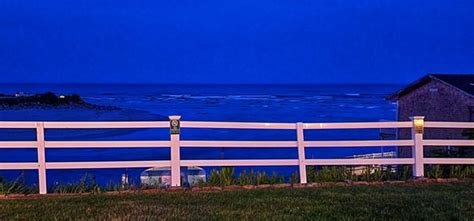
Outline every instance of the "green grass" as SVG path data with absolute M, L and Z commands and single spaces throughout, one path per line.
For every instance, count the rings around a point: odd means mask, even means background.
M 8 199 L 0 200 L 0 219 L 4 220 L 19 219 L 23 220 L 88 219 L 147 219 L 151 220 L 164 219 L 192 219 L 211 220 L 222 219 L 226 220 L 233 219 L 259 220 L 266 219 L 282 219 L 365 220 L 474 220 L 474 185 L 472 181 L 459 183 L 433 184 L 413 184 L 370 186 L 338 186 L 314 188 L 299 188 L 263 189 L 214 192 L 179 192 L 137 193 L 117 195 L 107 195 L 101 194 L 77 196 L 56 196 L 42 197 L 38 199 Z

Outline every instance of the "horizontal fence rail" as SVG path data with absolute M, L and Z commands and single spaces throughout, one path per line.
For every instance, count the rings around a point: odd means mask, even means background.
M 283 147 L 281 148 L 293 147 L 297 147 L 297 142 L 295 141 L 181 141 L 180 144 L 181 147 L 233 147 L 246 148 L 244 147 L 252 148 L 263 147 L 274 148 Z
M 169 128 L 169 122 L 165 121 L 137 121 L 133 122 L 134 121 L 130 122 L 45 122 L 43 126 L 47 129 L 103 129 L 124 128 Z
M 45 148 L 124 148 L 145 147 L 143 148 L 150 147 L 170 147 L 170 141 L 45 141 Z
M 400 158 L 396 159 L 310 159 L 306 160 L 306 165 L 384 165 L 405 164 L 412 164 L 414 163 L 414 159 L 408 158 Z
M 306 148 L 307 147 L 364 147 L 385 146 L 411 146 L 414 144 L 413 140 L 367 140 L 361 141 L 358 140 L 354 141 L 308 141 L 304 142 Z
M 0 148 L 11 148 L 15 149 L 20 148 L 36 148 L 37 146 L 37 142 L 35 141 L 0 141 Z
M 90 122 L 40 122 L 0 121 L 0 129 L 36 129 L 37 141 L 0 141 L 0 149 L 10 149 L 33 148 L 37 149 L 38 158 L 37 162 L 0 163 L 0 170 L 39 170 L 39 186 L 40 194 L 47 194 L 46 179 L 46 171 L 53 169 L 83 169 L 171 167 L 171 186 L 181 186 L 180 167 L 185 166 L 299 166 L 300 183 L 306 183 L 306 166 L 337 165 L 413 165 L 413 173 L 415 177 L 424 177 L 424 164 L 474 164 L 474 158 L 423 158 L 423 146 L 461 146 L 474 147 L 474 140 L 443 140 L 423 139 L 423 128 L 455 128 L 474 129 L 474 122 L 436 122 L 432 121 L 424 122 L 423 117 L 413 117 L 411 121 L 399 122 L 355 122 L 333 123 L 275 123 L 180 121 L 180 116 L 170 116 L 170 121 Z M 170 160 L 142 161 L 63 162 L 48 162 L 45 157 L 45 150 L 56 148 L 170 148 Z M 134 141 L 48 141 L 44 139 L 45 129 L 127 129 L 145 128 L 170 128 L 170 140 Z M 208 147 L 213 148 L 296 148 L 298 152 L 298 159 L 243 159 L 221 160 L 180 160 L 180 151 L 181 147 L 188 148 Z M 215 129 L 289 130 L 296 130 L 296 140 L 284 141 L 233 141 L 197 140 L 180 140 L 180 128 Z M 306 159 L 304 148 L 346 147 L 376 147 L 379 146 L 389 146 L 398 147 L 407 146 L 412 148 L 412 158 L 348 159 Z M 304 130 L 361 129 L 381 129 L 384 128 L 412 128 L 412 139 L 402 140 L 360 140 L 304 141 Z
M 109 161 L 107 162 L 56 162 L 46 163 L 46 168 L 49 169 L 84 169 L 105 168 L 134 168 L 155 167 L 170 166 L 170 161 Z
M 183 128 L 203 128 L 210 129 L 214 128 L 219 129 L 296 129 L 296 125 L 291 123 L 259 123 L 237 122 L 210 122 L 190 121 L 185 121 L 181 122 Z
M 411 128 L 412 126 L 411 122 L 407 121 L 408 122 L 361 122 L 339 123 L 306 123 L 302 125 L 304 125 L 304 129 L 366 129 L 375 128 L 379 129 L 386 128 Z

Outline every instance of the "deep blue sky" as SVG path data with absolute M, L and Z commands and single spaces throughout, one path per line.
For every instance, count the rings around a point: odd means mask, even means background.
M 210 83 L 407 83 L 429 72 L 474 73 L 474 0 L 424 0 L 300 0 L 248 0 L 230 1 L 182 0 L 178 1 L 138 0 L 72 0 L 68 1 L 2 0 L 0 4 L 0 82 L 15 83 L 27 82 L 34 83 Z

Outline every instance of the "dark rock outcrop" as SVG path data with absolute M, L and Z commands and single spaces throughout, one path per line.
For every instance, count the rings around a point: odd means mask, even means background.
M 0 94 L 0 109 L 17 108 L 34 107 L 38 108 L 53 107 L 66 107 L 71 106 L 75 107 L 92 108 L 104 108 L 104 107 L 88 103 L 83 100 L 80 96 L 76 94 L 70 95 L 63 95 L 59 96 L 51 92 L 41 94 L 27 95 L 20 94 L 10 95 Z

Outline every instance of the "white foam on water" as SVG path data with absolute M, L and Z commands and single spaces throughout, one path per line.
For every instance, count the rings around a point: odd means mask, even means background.
M 225 99 L 238 100 L 266 100 L 278 98 L 276 96 L 272 95 L 229 95 L 225 97 L 227 98 Z
M 368 106 L 365 108 L 370 109 L 380 108 L 378 107 L 380 106 Z
M 308 97 L 309 99 L 324 100 L 331 99 L 334 97 L 330 96 L 321 95 L 319 96 L 314 96 Z
M 344 95 L 349 96 L 360 96 L 360 93 L 347 93 Z

